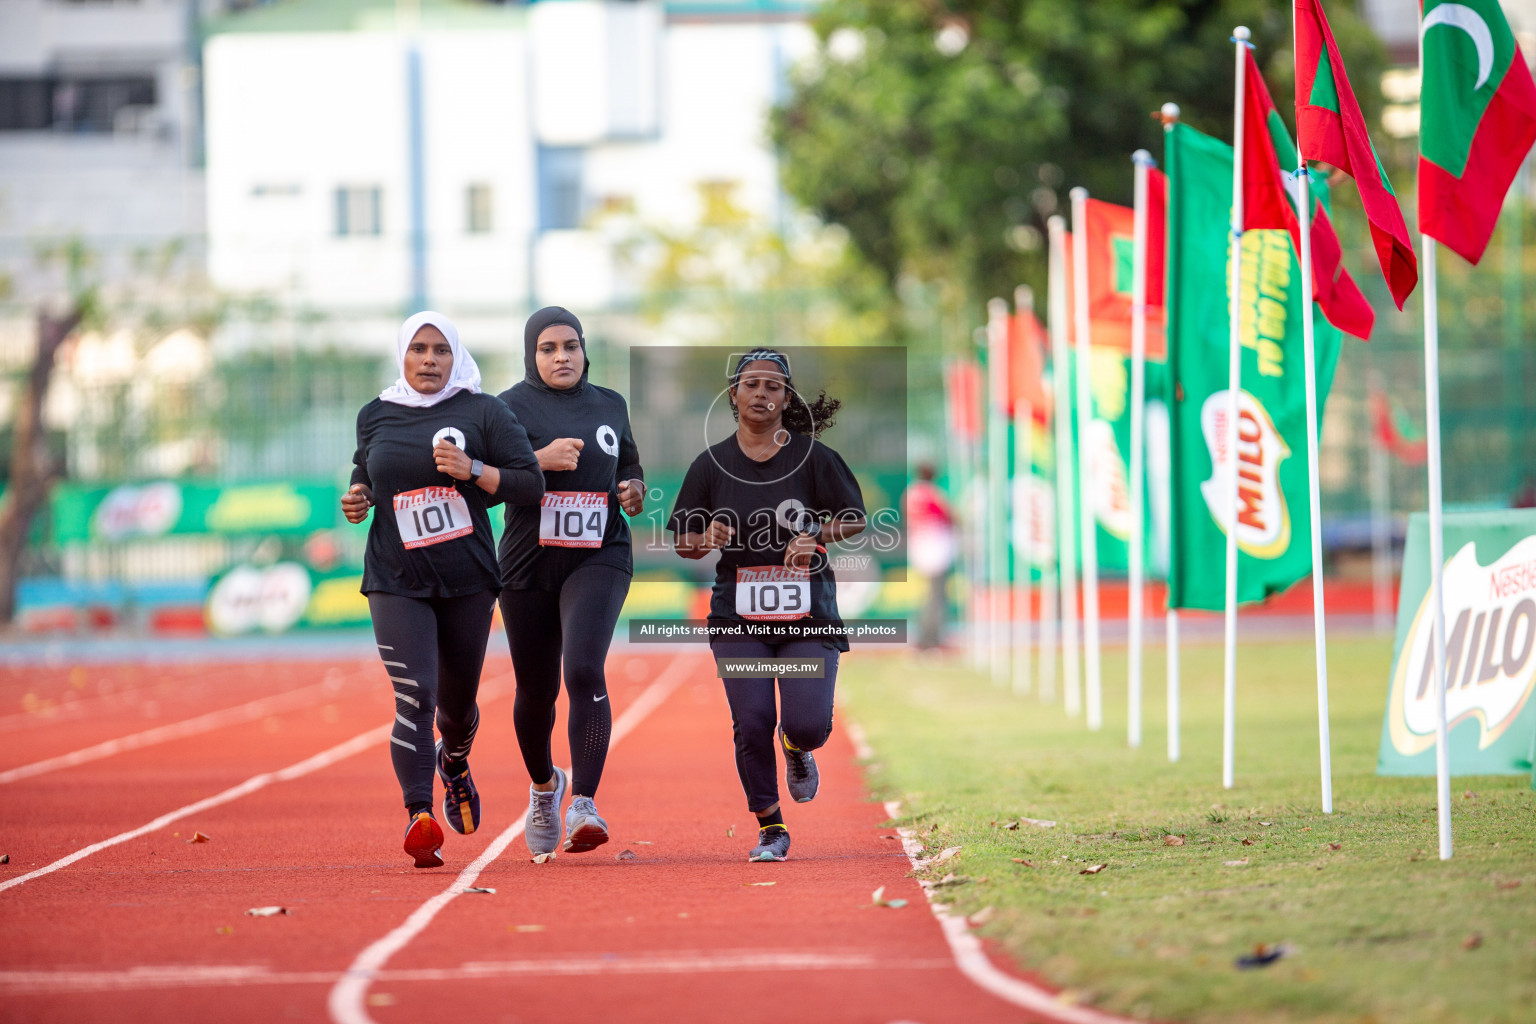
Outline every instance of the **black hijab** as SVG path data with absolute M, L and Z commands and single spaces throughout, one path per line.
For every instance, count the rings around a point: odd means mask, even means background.
M 584 333 L 579 319 L 567 309 L 557 306 L 547 306 L 532 314 L 525 325 L 525 383 L 541 392 L 560 397 L 573 397 L 585 391 L 591 362 L 587 356 Z M 566 325 L 575 330 L 582 349 L 584 365 L 578 382 L 570 388 L 562 389 L 552 387 L 544 382 L 538 371 L 536 360 L 538 338 L 545 329 L 555 325 Z

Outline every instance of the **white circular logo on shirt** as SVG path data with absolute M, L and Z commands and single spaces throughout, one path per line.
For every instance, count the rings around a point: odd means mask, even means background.
M 809 517 L 809 513 L 801 502 L 794 498 L 788 498 L 778 504 L 776 511 L 776 517 L 780 525 L 789 531 L 797 532 Z
M 615 431 L 609 426 L 605 424 L 599 426 L 596 431 L 596 437 L 599 445 L 608 455 L 617 457 L 618 453 L 618 441 Z
M 466 446 L 464 434 L 457 427 L 446 427 L 441 429 L 434 435 L 432 443 L 434 449 L 439 441 L 446 439 L 461 450 L 465 450 Z

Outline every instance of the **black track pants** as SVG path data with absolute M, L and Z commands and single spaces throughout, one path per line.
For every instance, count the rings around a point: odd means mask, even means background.
M 840 651 L 826 647 L 818 640 L 771 644 L 760 641 L 730 639 L 711 642 L 715 658 L 818 658 L 824 660 L 825 672 L 823 678 L 788 678 L 762 677 L 722 679 L 733 718 L 736 763 L 750 812 L 764 812 L 779 801 L 776 726 L 781 723 L 790 742 L 802 750 L 815 750 L 824 745 L 831 733 L 833 721 L 833 698 Z
M 477 695 L 495 602 L 494 592 L 486 591 L 461 597 L 421 599 L 377 592 L 367 594 L 379 653 L 394 689 L 396 713 L 389 749 L 406 806 L 433 802 L 435 766 L 433 719 L 449 756 L 458 760 L 468 756 L 478 724 Z
M 558 593 L 535 590 L 503 590 L 500 602 L 516 678 L 514 721 L 518 741 L 530 778 L 541 785 L 553 776 L 551 745 L 563 661 L 565 685 L 569 701 L 568 735 L 573 767 L 572 794 L 594 797 L 602 776 L 612 724 L 604 667 L 613 632 L 630 585 L 631 574 L 608 566 L 585 566 L 568 576 Z

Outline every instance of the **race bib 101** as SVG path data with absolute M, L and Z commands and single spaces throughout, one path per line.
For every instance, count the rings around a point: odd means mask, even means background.
M 759 621 L 783 621 L 799 619 L 810 614 L 810 585 L 808 572 L 783 566 L 739 567 L 736 576 L 735 605 L 736 613 L 744 619 Z
M 433 545 L 474 533 L 468 505 L 463 496 L 454 488 L 431 486 L 397 494 L 393 500 L 398 529 L 405 548 L 410 549 Z
M 540 512 L 539 543 L 544 546 L 587 548 L 599 548 L 605 535 L 608 512 L 608 494 L 599 492 L 550 491 L 544 495 Z

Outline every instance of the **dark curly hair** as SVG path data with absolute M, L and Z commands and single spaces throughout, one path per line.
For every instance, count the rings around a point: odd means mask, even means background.
M 789 375 L 787 358 L 780 352 L 770 349 L 756 349 L 742 356 L 731 378 L 732 388 L 738 384 L 743 370 L 749 363 L 763 361 L 779 364 L 784 375 L 788 396 L 782 415 L 784 429 L 818 439 L 822 432 L 834 425 L 836 414 L 842 406 L 841 400 L 829 397 L 824 389 L 820 390 L 815 400 L 808 402 L 794 386 Z M 739 422 L 739 413 L 733 399 L 731 406 L 733 419 Z

